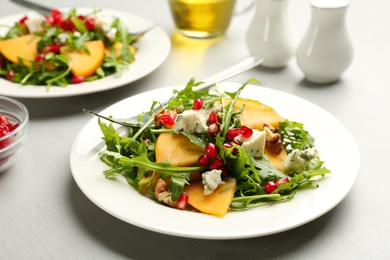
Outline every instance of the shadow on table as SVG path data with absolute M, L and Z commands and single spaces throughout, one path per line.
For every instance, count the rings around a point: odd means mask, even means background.
M 317 235 L 325 232 L 328 226 L 338 218 L 338 215 L 342 214 L 342 204 L 320 218 L 305 225 L 288 231 L 273 235 L 255 238 L 236 240 L 207 240 L 176 237 L 157 233 L 142 229 L 124 222 L 110 215 L 93 204 L 80 190 L 73 181 L 69 185 L 69 194 L 74 210 L 75 217 L 89 234 L 102 246 L 113 252 L 114 255 L 118 254 L 131 259 L 240 259 L 261 259 L 265 258 L 270 259 L 290 256 L 292 252 L 304 250 L 310 247 L 311 242 L 316 240 Z M 155 220 L 158 221 L 158 215 Z

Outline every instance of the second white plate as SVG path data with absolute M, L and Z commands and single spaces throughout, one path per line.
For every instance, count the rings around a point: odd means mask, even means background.
M 114 75 L 91 82 L 87 82 L 79 84 L 71 85 L 64 87 L 52 86 L 48 92 L 45 86 L 34 86 L 28 85 L 24 86 L 20 84 L 10 82 L 4 79 L 0 79 L 0 95 L 23 98 L 50 98 L 71 96 L 80 95 L 103 91 L 111 89 L 125 85 L 135 81 L 149 74 L 159 67 L 166 59 L 170 53 L 171 45 L 170 38 L 162 28 L 157 26 L 142 37 L 137 44 L 138 50 L 135 56 L 136 61 L 119 77 Z M 117 17 L 129 28 L 129 31 L 137 32 L 152 27 L 155 23 L 139 16 L 123 12 L 104 9 L 101 13 Z M 0 24 L 5 25 L 12 25 L 25 15 L 37 15 L 33 11 L 5 17 L 0 19 Z M 94 9 L 90 8 L 77 8 L 77 12 L 81 14 L 85 13 L 89 13 Z M 6 27 L 0 27 L 0 35 L 6 34 Z

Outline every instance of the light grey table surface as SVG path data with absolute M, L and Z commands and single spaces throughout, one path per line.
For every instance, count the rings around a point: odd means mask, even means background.
M 347 25 L 353 42 L 355 54 L 353 62 L 340 81 L 332 85 L 317 86 L 306 82 L 294 59 L 283 69 L 272 70 L 259 67 L 235 77 L 231 81 L 242 82 L 252 77 L 259 79 L 265 86 L 290 93 L 308 100 L 327 110 L 346 125 L 357 142 L 361 157 L 360 174 L 354 186 L 346 198 L 330 212 L 307 224 L 288 231 L 263 237 L 239 240 L 206 240 L 183 238 L 151 232 L 126 223 L 110 215 L 91 202 L 82 192 L 73 179 L 69 163 L 70 151 L 73 142 L 78 133 L 91 117 L 81 112 L 84 107 L 99 111 L 124 98 L 148 90 L 185 83 L 192 77 L 202 79 L 239 61 L 249 55 L 245 43 L 245 34 L 254 12 L 250 11 L 234 17 L 225 38 L 211 41 L 188 41 L 184 45 L 176 33 L 166 0 L 125 1 L 81 0 L 55 1 L 43 0 L 39 2 L 53 7 L 93 6 L 123 11 L 139 15 L 156 22 L 169 34 L 172 42 L 172 49 L 166 61 L 151 74 L 133 83 L 110 91 L 80 96 L 49 99 L 19 99 L 28 107 L 31 118 L 31 129 L 28 141 L 21 152 L 15 165 L 7 171 L 0 174 L 0 259 L 237 259 L 390 259 L 390 206 L 389 193 L 390 173 L 388 165 L 390 122 L 390 87 L 389 78 L 390 40 L 390 2 L 386 0 L 360 1 L 352 0 L 347 15 Z M 306 29 L 310 18 L 309 0 L 291 0 L 290 13 L 300 38 Z M 20 13 L 27 10 L 7 0 L 0 0 L 0 16 Z

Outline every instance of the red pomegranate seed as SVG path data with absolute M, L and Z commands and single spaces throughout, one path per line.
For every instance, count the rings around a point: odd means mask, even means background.
M 189 197 L 187 193 L 185 192 L 183 192 L 177 200 L 176 204 L 176 208 L 180 210 L 182 210 L 186 209 L 188 202 L 188 197 Z
M 84 20 L 85 18 L 85 16 L 83 15 L 78 15 L 78 17 L 80 20 Z
M 240 129 L 236 128 L 232 128 L 234 129 L 229 129 L 227 132 L 226 136 L 228 140 L 232 140 L 240 134 Z
M 220 123 L 221 123 L 221 119 L 215 112 L 211 112 L 208 119 L 209 124 Z
M 45 58 L 45 54 L 41 53 L 34 59 L 38 62 L 40 62 L 44 60 Z
M 283 183 L 288 183 L 289 181 L 290 180 L 286 177 L 284 177 L 282 178 L 277 180 L 276 183 L 277 187 L 278 187 Z
M 61 28 L 65 29 L 67 25 L 67 22 L 65 18 L 61 16 L 61 17 L 58 18 L 58 20 L 56 20 L 56 25 Z
M 266 182 L 264 188 L 267 193 L 270 194 L 274 191 L 277 187 L 276 183 L 273 181 L 268 181 L 270 182 Z
M 45 18 L 46 20 L 46 24 L 49 26 L 51 26 L 55 24 L 55 22 L 54 18 L 50 16 L 46 16 Z
M 20 124 L 11 124 L 9 123 L 5 126 L 9 129 L 7 130 L 10 131 L 10 132 L 16 129 L 19 125 Z
M 217 157 L 210 165 L 209 170 L 221 169 L 223 166 L 223 160 L 221 158 Z
M 218 133 L 220 130 L 220 126 L 216 123 L 212 123 L 214 124 L 210 124 L 208 127 L 208 132 L 210 135 L 214 135 Z
M 72 79 L 72 83 L 74 84 L 78 84 L 84 82 L 84 77 L 82 76 L 73 76 Z
M 90 31 L 94 29 L 95 21 L 95 19 L 91 17 L 87 17 L 85 20 L 85 23 L 86 29 Z
M 175 117 L 172 115 L 168 114 L 166 115 L 162 115 L 160 118 L 161 123 L 162 123 L 168 126 L 172 126 L 174 125 Z
M 204 99 L 198 98 L 194 100 L 193 105 L 193 110 L 201 110 L 203 106 L 204 103 L 203 100 Z
M 203 155 L 199 157 L 198 160 L 198 164 L 200 167 L 204 167 L 208 165 L 209 165 L 210 161 L 210 159 L 207 155 Z
M 253 134 L 253 130 L 250 128 L 246 126 L 241 126 L 240 129 L 240 134 L 245 138 L 250 138 L 252 135 Z
M 8 79 L 6 80 L 12 81 L 13 78 L 15 74 L 13 70 L 10 70 L 7 74 L 6 78 Z
M 51 44 L 53 45 L 48 45 L 44 47 L 42 51 L 44 52 L 42 53 L 47 53 L 51 52 L 56 53 L 60 53 L 60 46 L 56 44 Z
M 9 124 L 9 122 L 7 118 L 8 117 L 3 116 L 5 115 L 0 115 L 0 127 L 1 125 L 5 125 Z
M 214 159 L 217 158 L 218 154 L 218 147 L 213 143 L 207 143 L 205 147 L 205 153 L 210 159 Z
M 25 25 L 26 20 L 28 20 L 28 16 L 26 15 L 20 19 L 19 22 L 21 25 Z
M 51 13 L 51 17 L 53 17 L 54 21 L 57 22 L 62 16 L 61 12 L 58 10 L 52 10 Z
M 9 132 L 7 128 L 5 127 L 1 129 L 0 130 L 0 137 L 2 137 L 8 134 Z
M 9 132 L 9 129 L 7 125 L 4 125 L 0 124 L 0 138 L 2 136 L 1 133 L 4 133 Z
M 217 170 L 221 170 L 221 177 L 226 177 L 227 175 L 227 171 L 224 166 L 222 166 Z

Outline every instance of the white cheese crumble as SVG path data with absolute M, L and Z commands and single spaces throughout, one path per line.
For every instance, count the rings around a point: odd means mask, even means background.
M 29 32 L 30 33 L 32 33 L 39 32 L 43 30 L 42 24 L 45 22 L 45 18 L 42 16 L 32 16 L 34 17 L 30 17 L 25 21 L 25 25 L 26 25 Z
M 113 17 L 102 14 L 97 14 L 95 18 L 95 21 L 94 28 L 98 30 L 101 30 L 104 34 L 106 36 L 112 41 L 116 38 L 115 37 L 117 31 L 116 29 L 111 27 L 114 20 Z
M 220 170 L 214 169 L 216 170 L 208 171 L 202 174 L 202 182 L 204 186 L 204 195 L 208 195 L 212 194 L 219 185 L 224 184 L 224 183 L 221 178 L 221 175 L 222 171 Z
M 175 120 L 174 127 L 174 133 L 178 133 L 182 131 L 190 133 L 201 133 L 208 130 L 207 122 L 210 111 L 204 110 L 187 110 L 182 113 L 178 114 Z
M 310 161 L 311 160 L 317 156 L 318 152 L 316 148 L 309 148 L 302 151 L 295 149 L 291 152 L 288 155 L 284 161 L 284 167 L 286 171 L 295 171 L 300 172 L 305 170 L 307 166 L 307 165 Z
M 69 40 L 69 35 L 66 33 L 60 33 L 58 36 L 58 38 L 61 44 L 63 44 L 67 43 L 68 38 Z
M 249 156 L 259 158 L 257 157 L 261 157 L 264 155 L 264 151 L 266 140 L 266 132 L 253 129 L 253 133 L 251 137 L 247 138 L 246 138 L 241 135 L 236 136 L 233 140 L 242 143 L 241 147 L 243 148 L 243 149 Z

